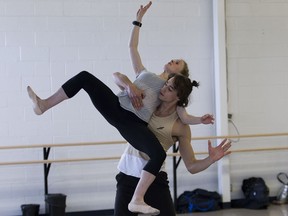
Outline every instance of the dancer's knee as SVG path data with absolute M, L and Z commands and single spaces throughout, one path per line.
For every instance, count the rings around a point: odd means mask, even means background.
M 72 98 L 76 94 L 88 83 L 92 80 L 93 75 L 90 73 L 86 71 L 81 71 L 76 75 L 71 78 L 67 81 L 61 86 L 68 98 Z
M 151 159 L 153 158 L 155 160 L 164 162 L 165 158 L 166 160 L 166 155 L 167 155 L 165 151 L 161 145 L 160 144 L 159 148 L 154 148 L 153 151 L 153 155 L 151 155 Z
M 92 74 L 90 72 L 86 71 L 82 71 L 78 73 L 78 75 L 83 77 L 92 76 Z
M 167 155 L 165 151 L 164 152 L 164 148 L 163 151 L 159 151 L 158 156 L 157 155 L 158 160 L 164 162 L 166 158 Z
M 151 157 L 150 155 L 150 160 L 148 164 L 149 164 L 147 168 L 149 169 L 145 170 L 155 175 L 158 173 L 161 167 L 165 160 L 167 155 L 165 151 L 164 150 L 163 148 L 161 151 L 155 151 L 155 155 L 154 153 Z

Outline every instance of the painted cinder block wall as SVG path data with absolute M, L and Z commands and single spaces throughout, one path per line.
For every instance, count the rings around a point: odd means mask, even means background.
M 95 110 L 85 93 L 81 92 L 73 99 L 63 103 L 41 116 L 34 115 L 26 91 L 26 85 L 30 85 L 44 98 L 57 90 L 64 81 L 82 70 L 88 70 L 106 83 L 116 94 L 118 90 L 113 82 L 112 73 L 116 71 L 125 72 L 132 80 L 134 77 L 129 58 L 127 45 L 132 23 L 139 5 L 147 1 L 121 0 L 102 1 L 98 0 L 48 0 L 44 1 L 28 0 L 0 0 L 0 7 L 0 120 L 0 146 L 112 141 L 123 139 Z M 236 1 L 226 1 L 227 23 L 228 88 L 229 94 L 228 103 L 233 119 L 241 134 L 254 133 L 287 131 L 286 115 L 288 86 L 287 69 L 287 42 L 284 37 L 287 33 L 287 3 L 282 1 Z M 143 22 L 139 49 L 146 67 L 156 73 L 160 73 L 164 64 L 172 58 L 184 58 L 190 66 L 191 78 L 201 82 L 201 86 L 193 92 L 188 112 L 198 115 L 214 112 L 213 47 L 213 31 L 212 0 L 173 0 L 169 1 L 155 1 Z M 58 163 L 52 165 L 49 177 L 49 193 L 63 193 L 67 195 L 67 211 L 71 212 L 113 208 L 117 159 L 105 161 Z M 21 215 L 20 205 L 27 203 L 41 203 L 40 211 L 44 212 L 43 164 L 29 165 L 0 166 L 0 215 Z M 285 156 L 286 152 L 268 153 L 248 153 L 231 155 L 232 198 L 241 196 L 240 186 L 242 178 L 256 174 L 266 177 L 274 195 L 279 187 L 274 174 L 280 171 L 285 171 L 287 160 Z M 52 148 L 50 155 L 51 159 L 117 156 L 123 152 L 125 144 L 116 145 L 67 147 Z M 189 175 L 181 163 L 178 173 L 178 193 L 199 187 L 217 191 L 217 166 L 213 165 L 204 172 L 196 175 Z M 42 159 L 42 148 L 34 149 L 0 150 L 0 162 L 34 160 Z M 261 140 L 242 140 L 234 145 L 233 148 L 278 144 L 287 146 L 287 137 Z M 191 126 L 193 136 L 209 136 L 215 134 L 215 126 L 206 126 Z M 206 141 L 194 141 L 195 152 L 206 150 Z M 171 159 L 167 158 L 167 168 L 172 182 Z M 229 124 L 230 134 L 235 134 L 234 128 Z
M 288 8 L 288 2 L 275 0 L 255 1 L 237 1 L 227 0 L 226 5 L 227 49 L 228 104 L 228 110 L 233 115 L 232 119 L 241 134 L 256 134 L 279 133 L 288 132 L 288 125 L 287 123 L 288 115 L 286 111 L 288 106 L 288 42 L 287 38 L 288 32 L 288 14 L 286 13 Z M 281 186 L 275 176 L 280 172 L 288 172 L 287 163 L 287 150 L 285 151 L 279 151 L 249 152 L 230 155 L 230 169 L 232 195 L 232 199 L 243 195 L 241 189 L 242 179 L 253 176 L 262 176 L 270 188 L 270 196 L 276 196 Z M 288 147 L 287 135 L 282 137 L 267 137 L 248 139 L 240 139 L 240 141 L 234 144 L 234 149 L 267 148 Z M 231 122 L 229 129 L 231 134 L 237 133 Z
M 30 0 L 8 1 L 0 1 L 0 30 L 1 84 L 0 90 L 2 99 L 0 103 L 1 114 L 1 145 L 26 145 L 112 141 L 123 140 L 116 130 L 107 123 L 95 110 L 86 94 L 82 91 L 73 99 L 63 103 L 41 116 L 37 116 L 32 112 L 31 105 L 26 92 L 26 86 L 31 85 L 40 96 L 45 98 L 57 90 L 64 81 L 83 70 L 89 71 L 101 79 L 117 93 L 118 89 L 113 82 L 112 73 L 116 71 L 125 72 L 133 80 L 134 76 L 128 54 L 128 40 L 137 8 L 148 1 L 116 0 L 103 1 L 95 0 L 79 0 L 75 1 L 57 0 L 38 1 Z M 156 73 L 161 73 L 164 64 L 174 58 L 184 58 L 189 64 L 193 79 L 201 81 L 201 86 L 192 97 L 193 113 L 197 115 L 213 112 L 213 90 L 210 86 L 213 82 L 212 29 L 211 1 L 161 1 L 154 3 L 143 22 L 139 48 L 147 68 Z M 72 163 L 57 163 L 52 165 L 49 176 L 49 193 L 63 193 L 67 195 L 67 211 L 83 211 L 113 208 L 116 181 L 115 180 L 117 160 Z M 43 164 L 34 165 L 0 166 L 0 184 L 1 196 L 0 209 L 1 215 L 20 215 L 20 204 L 33 203 L 41 204 L 40 211 L 44 212 Z M 124 143 L 118 145 L 51 148 L 50 159 L 120 156 L 125 147 Z M 35 149 L 5 150 L 0 152 L 2 161 L 18 161 L 42 159 L 42 148 Z M 206 135 L 213 133 L 213 126 L 195 127 L 195 134 Z M 200 100 L 203 96 L 206 100 Z

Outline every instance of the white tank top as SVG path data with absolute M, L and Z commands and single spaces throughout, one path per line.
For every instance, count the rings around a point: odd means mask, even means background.
M 137 177 L 139 178 L 144 167 L 149 159 L 148 155 L 144 153 L 139 151 L 129 144 L 128 144 L 118 164 L 118 168 L 121 172 L 131 176 Z M 178 118 L 176 111 L 170 115 L 166 117 L 159 117 L 153 114 L 149 122 L 149 128 L 155 135 L 160 142 L 165 151 L 166 151 L 175 143 L 171 134 L 173 126 L 175 122 Z M 161 171 L 165 171 L 165 161 L 161 167 Z

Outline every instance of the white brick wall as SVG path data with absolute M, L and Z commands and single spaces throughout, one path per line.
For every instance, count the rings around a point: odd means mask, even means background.
M 233 114 L 233 119 L 241 134 L 255 134 L 287 132 L 288 128 L 287 120 L 288 94 L 288 42 L 287 38 L 288 32 L 288 14 L 287 12 L 288 2 L 275 0 L 251 1 L 226 0 L 227 18 L 227 38 L 229 98 L 229 112 Z M 276 151 L 274 152 L 256 152 L 236 154 L 231 155 L 231 167 L 232 199 L 242 196 L 241 186 L 243 178 L 254 176 L 262 176 L 270 188 L 270 195 L 275 197 L 281 185 L 277 180 L 276 175 L 280 172 L 287 172 L 287 151 Z M 277 138 L 260 138 L 247 140 L 243 139 L 234 145 L 234 149 L 249 148 L 261 148 L 282 146 L 287 147 L 288 143 L 287 137 L 281 137 Z M 230 123 L 230 134 L 235 134 L 235 130 Z
M 25 0 L 0 0 L 0 146 L 121 140 L 117 131 L 109 125 L 95 110 L 84 92 L 54 108 L 41 116 L 34 116 L 26 91 L 26 85 L 30 85 L 44 98 L 57 90 L 64 81 L 82 70 L 90 71 L 111 87 L 113 91 L 118 92 L 111 75 L 115 70 L 127 73 L 130 78 L 134 78 L 129 59 L 127 46 L 131 27 L 131 23 L 140 4 L 145 4 L 147 1 L 121 0 L 102 1 L 98 0 L 49 0 L 45 1 Z M 227 8 L 227 42 L 229 90 L 229 111 L 242 134 L 287 131 L 287 91 L 288 85 L 287 60 L 288 56 L 287 34 L 288 30 L 287 1 L 267 0 L 250 1 L 228 0 L 226 4 Z M 148 69 L 157 73 L 161 72 L 164 64 L 172 58 L 184 58 L 189 64 L 192 78 L 201 82 L 201 86 L 193 92 L 189 112 L 198 115 L 214 112 L 213 67 L 212 0 L 172 0 L 168 1 L 155 1 L 143 22 L 139 48 Z M 51 193 L 63 193 L 67 195 L 67 211 L 81 211 L 113 208 L 115 188 L 116 161 L 97 161 L 76 163 L 53 164 L 50 172 L 49 187 Z M 20 165 L 18 166 L 0 166 L 0 215 L 21 215 L 20 205 L 26 203 L 41 203 L 41 212 L 44 213 L 43 165 Z M 270 185 L 274 196 L 279 186 L 275 177 L 278 171 L 285 171 L 287 160 L 284 153 L 278 157 L 277 153 L 251 154 L 236 154 L 231 156 L 233 197 L 241 197 L 239 189 L 243 177 L 255 174 L 255 170 L 260 170 L 259 175 L 263 175 Z M 95 157 L 99 156 L 120 155 L 126 145 L 114 145 L 110 146 L 53 148 L 49 158 Z M 197 175 L 189 176 L 182 164 L 179 170 L 179 195 L 182 191 L 200 187 L 216 191 L 217 187 L 216 165 Z M 36 160 L 42 158 L 42 149 L 0 150 L 0 161 Z M 255 146 L 269 145 L 274 142 L 287 147 L 287 138 L 271 139 L 241 142 L 242 146 L 250 147 L 252 141 Z M 214 135 L 214 126 L 192 126 L 193 136 Z M 206 151 L 206 141 L 196 141 L 195 150 Z M 243 169 L 243 161 L 249 164 L 251 170 Z M 168 160 L 169 175 L 172 179 L 170 159 Z M 263 160 L 269 169 L 263 170 Z M 234 134 L 232 126 L 229 131 Z M 236 143 L 233 148 L 241 146 Z
M 0 0 L 0 93 L 1 97 L 0 108 L 0 146 L 60 143 L 65 143 L 122 140 L 121 136 L 95 110 L 85 93 L 81 92 L 74 98 L 54 108 L 41 116 L 34 115 L 26 91 L 26 86 L 30 84 L 43 99 L 57 90 L 64 81 L 83 70 L 90 71 L 111 87 L 113 91 L 119 92 L 112 79 L 112 73 L 116 71 L 125 72 L 132 80 L 134 77 L 128 53 L 128 39 L 138 6 L 148 1 L 120 0 L 101 1 L 97 0 L 48 0 L 44 1 L 28 0 Z M 213 112 L 213 91 L 210 87 L 213 82 L 211 75 L 213 62 L 212 57 L 212 0 L 172 0 L 170 1 L 155 1 L 143 22 L 139 48 L 147 68 L 156 73 L 160 73 L 165 63 L 173 58 L 183 58 L 189 63 L 192 77 L 201 82 L 201 87 L 194 92 L 190 109 L 196 115 Z M 91 162 L 53 164 L 49 176 L 49 192 L 67 194 L 67 211 L 81 211 L 113 208 L 116 182 L 115 178 L 117 161 L 97 161 Z M 43 165 L 0 166 L 0 215 L 21 215 L 20 205 L 28 203 L 41 203 L 40 211 L 44 213 Z M 50 158 L 60 159 L 80 157 L 98 157 L 120 155 L 126 145 L 108 145 L 110 146 L 54 148 L 50 151 Z M 42 159 L 42 149 L 24 149 L 19 150 L 0 150 L 0 162 Z M 212 134 L 214 130 L 214 126 L 193 126 L 194 135 Z M 180 178 L 188 178 L 182 185 L 184 191 L 186 183 L 189 188 L 192 177 L 183 170 Z

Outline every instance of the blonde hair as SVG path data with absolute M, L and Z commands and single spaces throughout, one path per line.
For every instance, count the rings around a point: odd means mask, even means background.
M 183 59 L 184 65 L 184 66 L 182 70 L 179 72 L 184 76 L 189 77 L 189 70 L 187 62 L 184 60 Z

